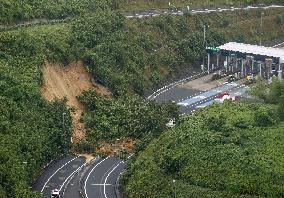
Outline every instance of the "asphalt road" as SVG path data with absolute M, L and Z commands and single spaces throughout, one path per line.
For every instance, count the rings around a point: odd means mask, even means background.
M 85 177 L 83 185 L 84 196 L 87 198 L 117 198 L 115 186 L 118 178 L 121 173 L 125 168 L 126 166 L 125 162 L 124 162 L 118 158 L 114 157 L 106 157 L 108 158 L 98 160 L 98 161 L 91 166 L 85 175 Z
M 68 155 L 70 156 L 65 156 L 48 166 L 44 169 L 42 174 L 35 182 L 33 186 L 33 190 L 40 192 L 46 197 L 50 197 L 51 190 L 56 189 L 60 190 L 61 193 L 63 191 L 65 186 L 68 182 L 71 177 L 84 166 L 86 160 L 85 157 L 81 156 L 74 156 Z
M 222 92 L 214 89 L 211 89 L 215 91 L 208 97 L 205 97 L 201 99 L 196 102 L 194 102 L 189 105 L 185 106 L 181 105 L 180 108 L 181 115 L 182 115 L 195 112 L 197 110 L 205 107 L 210 105 L 214 102 L 218 102 L 218 103 L 222 102 L 218 99 L 218 93 Z M 247 86 L 242 85 L 242 83 L 240 81 L 239 84 L 235 84 L 237 85 L 228 89 L 223 89 L 226 90 L 224 91 L 229 93 L 231 97 L 236 96 L 243 96 L 248 88 Z M 205 94 L 210 92 L 210 90 L 202 93 L 201 96 Z M 195 97 L 194 96 L 190 98 L 190 99 Z M 221 85 L 220 88 L 222 87 Z
M 178 8 L 172 11 L 171 11 L 168 9 L 155 9 L 144 11 L 131 11 L 124 14 L 127 18 L 134 18 L 153 17 L 158 16 L 163 14 L 182 15 L 188 13 L 194 14 L 197 13 L 202 13 L 221 12 L 230 11 L 243 10 L 260 9 L 260 8 L 264 9 L 277 8 L 284 8 L 284 6 L 282 5 L 266 5 L 260 4 L 258 5 L 249 6 L 243 7 L 233 7 L 223 6 L 216 8 L 200 8 L 192 9 L 191 7 L 183 8 Z

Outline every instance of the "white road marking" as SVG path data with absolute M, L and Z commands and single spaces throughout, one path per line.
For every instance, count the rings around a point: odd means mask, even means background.
M 110 171 L 105 179 L 104 184 L 104 194 L 105 198 L 107 198 L 106 191 L 106 187 L 105 186 L 107 185 L 105 185 L 110 174 L 122 163 L 123 163 L 125 162 L 121 162 L 119 163 Z
M 92 168 L 87 177 L 84 184 L 84 190 L 86 198 L 88 198 L 87 191 L 86 193 L 87 189 L 86 191 L 87 182 L 91 173 L 92 173 L 95 168 L 107 159 L 110 157 L 108 157 L 104 159 L 98 163 Z
M 75 173 L 79 171 L 82 167 L 86 165 L 86 163 L 85 163 L 79 167 L 68 176 L 61 186 L 59 190 L 60 191 L 61 191 L 65 184 L 69 179 L 70 177 L 74 176 Z
M 206 97 L 206 96 L 200 95 L 201 96 L 196 96 L 192 98 L 196 98 L 205 99 Z
M 79 157 L 81 156 L 76 156 L 78 157 L 71 159 L 73 160 L 70 160 L 66 163 L 63 165 L 52 174 L 45 183 L 41 191 L 41 193 L 42 193 L 47 184 L 54 175 L 61 169 L 69 163 L 78 158 Z
M 92 184 L 90 185 L 97 186 L 104 186 L 104 185 L 108 186 L 112 186 L 112 184 Z

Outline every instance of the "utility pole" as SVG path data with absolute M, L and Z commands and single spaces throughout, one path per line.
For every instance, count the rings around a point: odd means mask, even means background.
M 206 50 L 207 45 L 206 44 L 206 27 L 204 23 L 203 28 L 203 39 L 204 43 L 203 43 Z M 203 65 L 202 70 L 204 70 L 205 64 L 205 58 L 203 55 Z
M 264 13 L 262 11 L 261 15 L 261 19 L 260 30 L 260 41 L 259 45 L 262 46 L 262 41 L 263 27 L 263 17 Z
M 63 128 L 63 132 L 65 132 L 65 117 L 66 113 L 65 112 L 62 114 Z
M 174 198 L 176 198 L 176 185 L 175 184 L 176 180 L 173 180 L 174 188 Z

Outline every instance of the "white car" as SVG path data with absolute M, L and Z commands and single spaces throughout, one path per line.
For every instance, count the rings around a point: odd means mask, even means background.
M 176 119 L 170 119 L 168 123 L 165 125 L 169 128 L 171 128 L 175 126 L 176 125 L 175 120 Z
M 58 189 L 55 189 L 51 191 L 51 198 L 60 198 L 60 193 Z

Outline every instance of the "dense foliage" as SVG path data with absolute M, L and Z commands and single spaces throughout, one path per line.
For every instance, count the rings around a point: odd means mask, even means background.
M 265 80 L 261 79 L 258 80 L 251 90 L 250 93 L 251 94 L 267 103 L 273 104 L 277 104 L 279 108 L 280 117 L 283 119 L 284 119 L 284 81 L 279 80 L 279 78 L 275 77 L 274 77 L 272 81 L 272 84 L 267 84 L 267 82 Z
M 63 154 L 68 152 L 70 140 L 70 135 L 71 121 L 69 115 L 69 111 L 65 105 L 66 101 L 61 101 L 57 100 L 51 103 L 47 102 L 41 98 L 39 87 L 42 81 L 41 76 L 40 66 L 43 62 L 43 51 L 39 46 L 38 40 L 22 31 L 18 33 L 1 33 L 0 36 L 0 131 L 0 196 L 4 198 L 9 197 L 13 198 L 18 197 L 42 197 L 33 192 L 29 188 L 39 170 L 49 161 L 58 157 Z M 62 115 L 64 111 L 66 113 L 65 130 L 63 131 Z
M 118 138 L 124 138 L 126 137 L 136 139 L 140 139 L 142 142 L 159 136 L 164 129 L 166 124 L 170 118 L 178 118 L 178 107 L 173 103 L 171 103 L 160 105 L 152 101 L 146 101 L 139 97 L 135 96 L 128 96 L 126 95 L 118 97 L 117 99 L 101 96 L 95 92 L 95 90 L 84 91 L 81 96 L 78 97 L 81 102 L 87 107 L 87 111 L 83 116 L 82 120 L 86 123 L 88 137 L 86 138 L 90 142 L 95 142 L 99 140 L 112 140 Z
M 215 13 L 208 16 L 196 15 L 175 16 L 167 15 L 151 18 L 127 20 L 120 14 L 116 13 L 105 7 L 104 1 L 96 1 L 96 12 L 92 14 L 81 14 L 93 10 L 92 1 L 80 1 L 82 5 L 71 6 L 78 1 L 71 1 L 67 4 L 63 1 L 49 1 L 16 1 L 2 0 L 0 6 L 1 21 L 8 23 L 40 17 L 59 18 L 75 14 L 83 15 L 70 23 L 22 28 L 12 31 L 0 33 L 0 129 L 1 142 L 0 149 L 0 194 L 4 197 L 32 197 L 36 196 L 27 188 L 37 172 L 43 164 L 68 150 L 68 144 L 70 136 L 70 117 L 67 116 L 65 131 L 62 131 L 62 113 L 70 111 L 65 107 L 65 101 L 56 101 L 52 103 L 48 103 L 42 99 L 38 88 L 42 81 L 40 66 L 45 60 L 67 64 L 77 59 L 83 60 L 96 79 L 111 89 L 118 99 L 101 98 L 91 92 L 86 92 L 80 99 L 89 108 L 82 119 L 87 123 L 91 140 L 97 140 L 95 134 L 104 139 L 127 136 L 142 139 L 144 143 L 160 134 L 168 118 L 174 116 L 171 112 L 175 112 L 175 107 L 170 105 L 164 107 L 150 102 L 146 104 L 140 98 L 123 96 L 126 91 L 142 95 L 144 91 L 159 85 L 168 78 L 175 78 L 177 74 L 193 67 L 194 62 L 200 60 L 204 53 L 202 28 L 203 24 L 209 25 L 207 43 L 215 46 L 224 42 L 228 39 L 236 41 L 247 41 L 254 42 L 258 40 L 256 36 L 260 14 L 260 10 L 245 11 L 233 13 Z M 283 10 L 279 9 L 265 11 L 270 16 L 264 19 L 264 31 L 263 39 L 267 40 L 282 36 L 284 27 L 282 20 Z M 276 123 L 275 115 L 265 112 L 261 112 L 270 118 L 268 124 Z M 61 11 L 66 7 L 70 6 L 70 10 Z M 46 9 L 41 8 L 44 4 Z
M 258 10 L 229 12 L 225 13 L 211 13 L 209 17 L 200 14 L 180 16 L 165 15 L 158 17 L 128 20 L 120 14 L 112 11 L 103 4 L 96 4 L 97 10 L 95 13 L 82 15 L 70 23 L 24 28 L 17 31 L 12 31 L 17 34 L 21 33 L 22 42 L 29 50 L 26 52 L 18 51 L 22 48 L 15 48 L 15 53 L 32 53 L 41 50 L 41 54 L 50 61 L 55 62 L 60 62 L 66 65 L 76 59 L 83 60 L 89 70 L 99 82 L 111 89 L 115 96 L 119 95 L 126 91 L 143 95 L 147 90 L 161 86 L 161 84 L 171 79 L 180 77 L 190 71 L 194 67 L 199 68 L 200 62 L 204 54 L 203 31 L 203 24 L 210 25 L 207 29 L 207 44 L 211 46 L 216 46 L 229 40 L 234 41 L 254 43 L 259 41 L 257 35 L 259 28 L 259 19 L 260 11 Z M 283 36 L 284 24 L 279 19 L 283 19 L 283 8 L 265 10 L 263 34 L 262 37 L 264 41 Z M 7 46 L 14 44 L 7 41 Z M 36 42 L 31 44 L 33 38 Z
M 227 102 L 223 105 L 217 104 L 213 105 L 203 110 L 195 115 L 185 117 L 177 127 L 164 133 L 150 144 L 145 151 L 136 157 L 129 166 L 129 169 L 123 177 L 124 188 L 129 197 L 173 197 L 176 190 L 177 197 L 281 197 L 284 195 L 283 182 L 283 168 L 284 136 L 283 132 L 284 126 L 283 122 L 279 123 L 279 118 L 277 106 L 260 104 L 251 104 Z
M 104 6 L 108 6 L 113 9 L 126 10 L 137 10 L 141 9 L 162 8 L 171 8 L 174 6 L 184 6 L 188 5 L 192 7 L 198 6 L 229 5 L 238 5 L 241 3 L 245 4 L 258 3 L 282 3 L 282 0 L 237 0 L 232 1 L 232 0 L 224 2 L 223 0 L 215 0 L 211 1 L 199 0 L 201 1 L 189 0 L 185 1 L 179 0 L 175 0 L 171 1 L 171 6 L 168 5 L 168 1 L 158 0 L 145 1 L 145 0 L 86 0 L 44 0 L 46 1 L 38 0 L 0 0 L 0 24 L 8 24 L 17 23 L 45 18 L 46 19 L 64 19 L 68 17 L 72 17 L 80 15 L 84 13 L 89 13 L 96 12 L 98 7 Z
M 170 78 L 175 78 L 182 75 L 195 66 L 199 68 L 199 64 L 205 52 L 204 50 L 203 33 L 203 23 L 209 26 L 206 31 L 206 41 L 209 46 L 217 46 L 229 40 L 233 41 L 254 43 L 259 41 L 258 35 L 260 10 L 231 12 L 225 13 L 211 13 L 209 17 L 202 15 L 186 15 L 182 17 L 169 15 L 165 15 L 158 17 L 139 19 L 127 20 L 120 14 L 107 9 L 101 9 L 92 15 L 84 15 L 72 23 L 70 44 L 75 52 L 76 58 L 83 59 L 89 70 L 93 73 L 97 80 L 111 89 L 115 95 L 118 95 L 126 90 L 131 90 L 140 95 L 150 88 L 159 86 L 163 82 Z M 271 39 L 277 36 L 283 35 L 284 23 L 278 24 L 277 17 L 282 17 L 283 13 L 283 9 L 266 10 L 267 16 L 264 21 L 264 29 L 262 37 L 265 40 Z
M 31 0 L 27 1 L 23 0 L 0 0 L 0 23 L 4 24 L 15 23 L 36 19 L 46 18 L 49 19 L 61 19 L 78 15 L 87 12 L 94 12 L 96 9 L 96 0 L 48 0 L 43 1 L 37 0 Z

